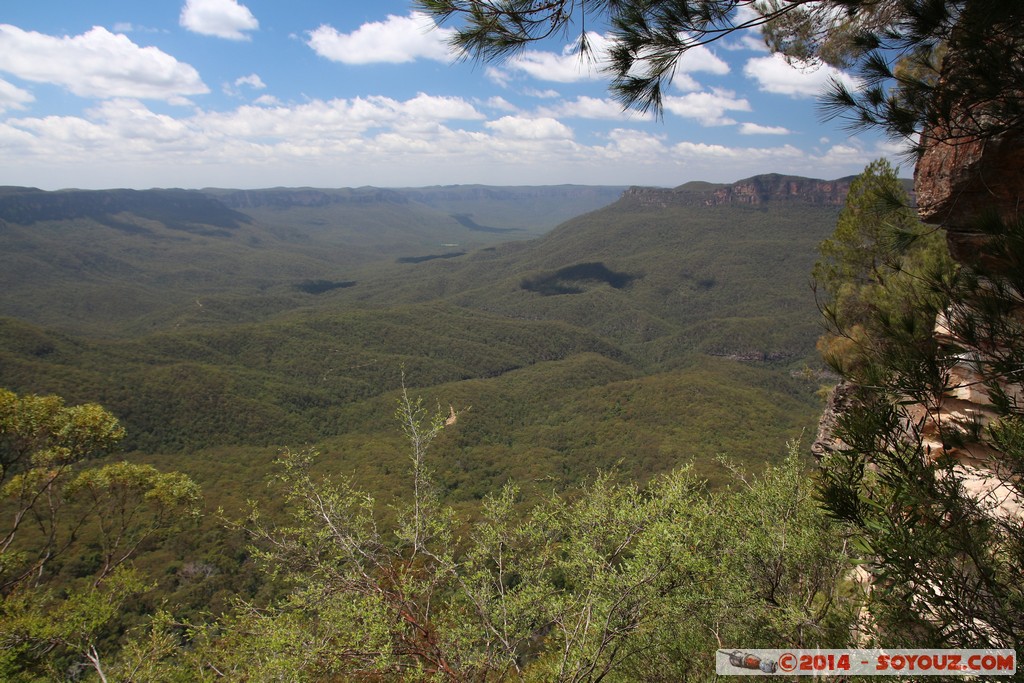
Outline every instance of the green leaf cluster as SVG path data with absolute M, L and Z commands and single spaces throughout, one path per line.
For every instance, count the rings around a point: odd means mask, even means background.
M 337 478 L 317 478 L 309 472 L 317 454 L 307 451 L 285 453 L 280 480 L 292 519 L 275 525 L 254 509 L 246 523 L 262 567 L 286 588 L 285 596 L 265 608 L 248 603 L 217 625 L 193 632 L 188 649 L 167 660 L 163 679 L 172 681 L 176 671 L 192 670 L 208 677 L 371 680 L 381 677 L 398 680 L 710 680 L 717 647 L 838 647 L 848 642 L 853 603 L 844 596 L 842 578 L 848 569 L 843 533 L 825 518 L 812 497 L 813 487 L 795 446 L 782 464 L 753 477 L 735 468 L 735 489 L 712 493 L 686 468 L 655 479 L 645 489 L 604 474 L 588 485 L 534 505 L 525 505 L 514 484 L 485 500 L 478 521 L 461 538 L 452 511 L 438 504 L 424 470 L 417 470 L 417 436 L 439 435 L 445 413 L 427 414 L 414 402 L 399 408 L 411 444 L 413 500 L 399 511 L 398 531 L 386 531 L 374 500 Z
M 817 345 L 827 363 L 845 377 L 857 377 L 861 383 L 879 385 L 885 381 L 885 362 L 878 360 L 883 355 L 891 359 L 898 349 L 915 354 L 904 362 L 922 362 L 921 354 L 931 353 L 935 317 L 948 301 L 942 287 L 953 279 L 954 269 L 941 231 L 920 223 L 892 166 L 884 158 L 871 163 L 854 181 L 833 235 L 821 243 L 819 249 L 821 256 L 811 272 L 828 330 Z
M 166 536 L 199 512 L 200 489 L 183 474 L 163 474 L 151 466 L 124 462 L 96 466 L 90 463 L 117 446 L 125 431 L 111 414 L 96 404 L 67 407 L 59 397 L 22 396 L 0 389 L 0 511 L 6 521 L 0 529 L 0 651 L 0 676 L 5 680 L 63 679 L 67 667 L 89 667 L 102 677 L 105 654 L 116 647 L 115 641 L 127 602 L 151 586 L 129 562 L 143 547 Z

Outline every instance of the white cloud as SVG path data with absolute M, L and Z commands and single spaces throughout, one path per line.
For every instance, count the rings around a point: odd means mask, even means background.
M 191 123 L 208 134 L 226 139 L 234 138 L 262 144 L 270 140 L 288 141 L 297 144 L 304 142 L 311 145 L 358 136 L 374 129 L 399 129 L 406 132 L 431 133 L 441 123 L 448 120 L 481 120 L 485 117 L 469 103 L 459 98 L 441 97 L 420 94 L 404 102 L 381 96 L 349 99 L 319 100 L 292 106 L 244 106 L 232 112 L 207 112 L 193 118 Z
M 435 160 L 453 151 L 445 149 L 441 144 L 470 144 L 473 134 L 449 130 L 443 122 L 462 119 L 477 120 L 484 118 L 469 103 L 459 99 L 420 95 L 404 101 L 381 97 L 311 101 L 300 105 L 283 106 L 267 102 L 265 106 L 246 105 L 227 112 L 200 111 L 178 118 L 153 112 L 137 99 L 107 99 L 80 116 L 9 119 L 0 124 L 0 144 L 19 151 L 19 158 L 28 165 L 44 168 L 57 164 L 64 168 L 105 166 L 127 170 L 137 184 L 160 185 L 160 181 L 142 181 L 142 169 L 159 174 L 176 167 L 179 175 L 184 167 L 209 170 L 226 166 L 234 174 L 237 169 L 268 166 L 280 169 L 290 164 L 338 163 L 339 159 L 360 154 L 360 164 L 398 164 L 405 155 L 430 152 Z M 197 186 L 219 182 L 211 176 L 202 181 L 189 170 L 189 180 Z M 374 155 L 387 149 L 389 158 L 381 160 Z
M 390 98 L 378 97 L 368 98 L 369 100 L 380 103 L 386 102 L 403 116 L 415 121 L 426 121 L 435 122 L 445 120 L 481 120 L 486 118 L 468 102 L 460 98 L 454 97 L 435 96 L 419 93 L 417 96 L 397 106 L 390 104 L 396 102 Z
M 776 53 L 769 56 L 749 59 L 744 68 L 744 72 L 746 76 L 756 81 L 761 90 L 770 93 L 786 95 L 797 98 L 813 97 L 822 93 L 827 87 L 830 80 L 835 79 L 845 84 L 852 89 L 857 87 L 856 80 L 844 72 L 825 64 L 804 68 L 792 67 L 781 54 Z
M 542 90 L 531 88 L 526 88 L 522 90 L 522 94 L 524 95 L 541 99 L 552 99 L 560 97 L 560 93 L 558 91 L 551 89 L 546 89 Z
M 236 87 L 246 86 L 257 90 L 261 90 L 266 88 L 265 84 L 257 74 L 253 73 L 246 76 L 240 77 L 233 82 Z
M 506 111 L 518 111 L 519 107 L 500 96 L 493 96 L 488 99 L 485 104 L 490 108 Z
M 601 71 L 606 59 L 609 40 L 600 34 L 589 31 L 587 38 L 592 53 L 588 55 L 582 54 L 579 49 L 579 41 L 564 47 L 560 53 L 535 50 L 525 50 L 506 62 L 510 68 L 521 71 L 538 80 L 566 83 L 599 80 L 603 78 Z
M 535 79 L 552 82 L 567 83 L 603 80 L 607 77 L 605 71 L 609 65 L 609 51 L 613 45 L 613 40 L 607 36 L 594 32 L 586 32 L 586 37 L 589 53 L 581 53 L 579 40 L 563 47 L 560 53 L 536 50 L 526 50 L 507 61 L 507 68 L 522 72 Z M 730 66 L 705 46 L 695 46 L 681 56 L 672 75 L 672 83 L 677 89 L 685 91 L 697 90 L 701 87 L 691 74 L 708 73 L 715 75 L 724 75 L 730 72 Z M 509 78 L 507 73 L 495 70 L 493 74 L 487 76 L 504 87 Z M 643 70 L 642 63 L 637 65 L 638 72 Z
M 406 16 L 389 15 L 385 21 L 366 23 L 353 32 L 345 34 L 328 25 L 323 25 L 308 33 L 307 44 L 319 55 L 330 60 L 348 64 L 389 63 L 407 63 L 422 58 L 445 62 L 450 61 L 453 55 L 448 42 L 454 30 L 437 28 L 432 19 L 422 12 L 413 12 Z
M 276 106 L 282 104 L 280 100 L 276 97 L 272 95 L 266 94 L 255 99 L 254 103 L 261 105 L 268 106 Z
M 511 75 L 508 71 L 492 66 L 487 66 L 484 72 L 486 78 L 500 87 L 507 88 L 511 80 Z
M 604 150 L 609 157 L 620 159 L 624 158 L 635 159 L 646 159 L 651 162 L 655 162 L 663 158 L 667 151 L 663 137 L 636 130 L 624 129 L 614 129 L 608 133 L 609 143 Z
M 168 33 L 168 30 L 150 27 L 142 25 L 138 25 L 128 22 L 115 22 L 111 27 L 114 33 L 129 33 L 133 32 L 150 33 Z
M 244 32 L 257 30 L 259 26 L 258 21 L 249 9 L 235 0 L 186 0 L 179 17 L 179 24 L 188 30 L 200 34 L 234 40 L 248 40 L 251 38 Z
M 560 54 L 538 50 L 525 50 L 508 60 L 508 66 L 527 75 L 542 81 L 553 81 L 557 83 L 577 83 L 581 81 L 596 81 L 602 78 L 600 67 L 596 59 L 580 54 L 574 46 L 570 45 L 564 48 Z
M 240 91 L 243 86 L 256 90 L 261 90 L 266 88 L 266 84 L 262 80 L 257 74 L 253 73 L 236 79 L 233 83 L 225 83 L 222 88 L 225 93 L 231 96 L 236 96 L 240 95 Z
M 803 151 L 791 145 L 784 145 L 780 147 L 759 148 L 743 147 L 732 147 L 718 144 L 696 143 L 685 141 L 673 146 L 672 150 L 675 155 L 688 159 L 718 161 L 734 161 L 741 162 L 745 168 L 751 169 L 756 162 L 766 162 L 777 165 L 788 164 L 795 160 L 806 160 L 807 156 Z M 763 170 L 752 170 L 751 175 L 767 171 Z
M 766 126 L 754 123 L 747 122 L 740 125 L 740 134 L 747 135 L 787 135 L 791 133 L 789 129 L 779 126 Z
M 528 140 L 558 140 L 571 139 L 573 135 L 571 129 L 555 119 L 548 117 L 529 118 L 516 116 L 506 116 L 497 120 L 486 123 L 486 127 L 507 137 Z
M 129 99 L 116 99 L 102 102 L 87 113 L 93 118 L 105 122 L 105 133 L 120 139 L 164 143 L 181 141 L 188 138 L 190 133 L 187 123 L 167 115 L 156 114 L 150 110 L 140 101 Z
M 576 100 L 563 102 L 555 106 L 538 109 L 538 115 L 554 117 L 570 117 L 590 119 L 619 120 L 651 120 L 655 117 L 630 110 L 624 111 L 621 104 L 606 98 L 596 98 L 585 96 L 579 96 Z
M 717 75 L 724 75 L 730 73 L 730 68 L 728 64 L 717 56 L 705 46 L 695 46 L 684 53 L 676 64 L 676 72 L 689 74 L 701 72 Z
M 721 47 L 727 50 L 734 51 L 745 51 L 768 52 L 768 48 L 760 34 L 752 31 L 745 31 L 740 35 L 738 39 L 730 41 L 722 41 Z
M 703 126 L 710 126 L 731 125 L 736 121 L 724 115 L 728 111 L 751 111 L 750 105 L 747 100 L 735 97 L 734 93 L 723 90 L 717 90 L 710 92 L 689 93 L 682 96 L 666 96 L 663 100 L 664 110 L 682 117 L 695 119 Z
M 52 188 L 64 186 L 210 186 L 259 187 L 285 184 L 333 187 L 348 185 L 415 186 L 435 183 L 546 184 L 569 182 L 674 186 L 691 179 L 730 181 L 764 172 L 807 174 L 808 167 L 819 177 L 831 178 L 856 173 L 869 161 L 881 155 L 881 147 L 852 140 L 806 152 L 791 146 L 743 146 L 726 132 L 719 143 L 679 141 L 667 126 L 621 126 L 594 138 L 538 111 L 509 116 L 463 98 L 421 94 L 405 100 L 378 96 L 283 103 L 269 94 L 233 109 L 217 111 L 196 108 L 162 113 L 134 97 L 103 100 L 77 116 L 0 117 L 0 143 L 8 163 L 0 166 L 0 184 L 32 184 Z M 582 100 L 570 104 L 583 108 L 603 106 Z M 729 93 L 709 93 L 735 104 Z M 495 113 L 489 122 L 480 110 Z
M 167 100 L 210 92 L 195 69 L 154 47 L 139 47 L 125 35 L 112 33 L 101 27 L 95 27 L 82 35 L 57 37 L 20 29 L 10 25 L 0 25 L 0 70 L 29 81 L 55 84 L 66 88 L 77 96 L 94 98 L 131 97 Z
M 769 51 L 759 27 L 753 26 L 740 30 L 732 35 L 733 40 L 724 40 L 719 43 L 725 50 L 742 50 L 762 52 Z M 762 15 L 755 9 L 754 3 L 738 5 L 732 18 L 733 24 L 737 26 L 745 24 L 750 24 L 762 21 Z
M 0 113 L 10 109 L 24 109 L 27 104 L 34 101 L 34 97 L 31 93 L 16 86 L 0 78 Z
M 699 82 L 694 78 L 693 74 L 700 73 L 709 73 L 713 75 L 724 75 L 729 73 L 730 69 L 729 65 L 705 46 L 699 45 L 688 49 L 679 59 L 671 76 L 671 83 L 674 88 L 681 91 L 696 91 L 702 88 Z M 641 66 L 635 70 L 639 73 L 644 73 Z

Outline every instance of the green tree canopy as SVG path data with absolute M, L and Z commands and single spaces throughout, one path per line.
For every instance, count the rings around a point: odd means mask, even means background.
M 0 536 L 0 678 L 8 681 L 65 679 L 67 668 L 90 667 L 103 678 L 105 646 L 127 600 L 147 589 L 147 581 L 130 566 L 130 560 L 145 543 L 160 538 L 198 513 L 199 489 L 189 478 L 178 473 L 162 473 L 150 466 L 124 462 L 100 465 L 88 463 L 114 450 L 125 434 L 116 418 L 96 403 L 69 407 L 57 396 L 21 396 L 0 388 L 0 512 L 4 521 Z
M 833 235 L 818 246 L 821 255 L 812 272 L 817 297 L 828 329 L 819 342 L 819 347 L 827 363 L 848 378 L 857 377 L 868 384 L 883 381 L 876 358 L 893 347 L 888 339 L 895 328 L 902 330 L 905 347 L 931 346 L 936 315 L 949 300 L 929 282 L 948 283 L 953 274 L 953 265 L 947 251 L 943 232 L 920 222 L 894 169 L 885 159 L 873 161 L 853 182 Z
M 845 596 L 841 579 L 849 567 L 841 528 L 830 523 L 814 500 L 812 482 L 795 447 L 782 464 L 753 477 L 734 468 L 736 490 L 712 493 L 686 468 L 652 481 L 645 489 L 609 476 L 526 509 L 514 484 L 486 498 L 479 519 L 459 538 L 457 516 L 437 500 L 422 456 L 444 425 L 444 412 L 431 415 L 403 396 L 399 415 L 411 445 L 412 500 L 400 509 L 396 531 L 385 530 L 374 501 L 342 480 L 315 477 L 310 470 L 315 452 L 285 452 L 280 480 L 290 519 L 274 524 L 254 508 L 245 525 L 254 539 L 254 556 L 287 592 L 270 606 L 246 605 L 217 625 L 195 630 L 188 651 L 170 651 L 154 680 L 176 680 L 174 672 L 214 672 L 238 680 L 287 680 L 640 681 L 712 680 L 716 648 L 749 646 L 840 647 L 848 643 L 855 603 Z

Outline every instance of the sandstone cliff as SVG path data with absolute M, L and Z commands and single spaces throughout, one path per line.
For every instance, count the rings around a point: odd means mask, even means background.
M 1024 318 L 1024 304 L 1003 312 L 1004 328 L 994 329 L 979 342 L 965 339 L 973 312 L 970 303 L 953 301 L 948 314 L 937 317 L 934 334 L 944 355 L 946 390 L 929 405 L 913 405 L 907 414 L 931 457 L 952 456 L 958 463 L 956 470 L 964 488 L 995 516 L 1024 517 L 1024 503 L 1007 484 L 1004 459 L 989 439 L 987 427 L 1000 418 L 989 390 L 995 386 L 1018 411 L 1024 408 L 1024 387 L 1019 374 L 996 370 L 995 358 L 1009 356 L 1007 347 L 1020 343 L 1014 336 Z M 1024 134 L 1012 132 L 991 137 L 929 142 L 915 169 L 915 192 L 919 216 L 924 221 L 944 228 L 952 258 L 962 265 L 980 268 L 979 287 L 991 287 L 994 280 L 1020 281 L 1020 262 L 1007 262 L 986 255 L 985 243 L 1001 237 L 981 229 L 985 221 L 997 217 L 1007 224 L 1020 221 L 1024 197 Z M 833 393 L 821 421 L 812 451 L 818 456 L 845 447 L 833 434 L 837 419 L 850 406 L 855 392 L 847 385 L 840 385 Z
M 671 206 L 701 206 L 738 205 L 755 206 L 781 202 L 840 207 L 844 203 L 853 177 L 848 177 L 835 180 L 824 180 L 776 174 L 765 174 L 756 176 L 729 184 L 715 184 L 699 182 L 688 183 L 672 189 L 641 187 L 633 187 L 625 192 L 620 202 L 625 205 L 663 208 Z

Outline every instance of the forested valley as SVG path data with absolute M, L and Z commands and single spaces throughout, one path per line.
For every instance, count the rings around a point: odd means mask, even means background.
M 739 670 L 775 674 L 780 663 L 750 654 L 760 648 L 924 648 L 989 655 L 982 679 L 1022 680 L 1016 658 L 1024 649 L 1024 224 L 1019 213 L 1024 190 L 1024 5 L 1000 0 L 622 0 L 618 2 L 415 0 L 417 11 L 442 23 L 447 48 L 482 63 L 512 60 L 554 35 L 575 39 L 572 56 L 601 58 L 610 96 L 625 108 L 657 116 L 681 102 L 668 91 L 686 57 L 753 30 L 782 66 L 834 70 L 819 102 L 823 116 L 887 136 L 915 165 L 912 185 L 883 157 L 855 177 L 827 180 L 768 174 L 726 184 L 692 182 L 673 188 L 586 186 L 58 191 L 0 187 L 0 679 L 14 681 L 612 681 L 703 681 Z M 0 81 L 16 109 L 34 95 Z M 588 31 L 594 19 L 609 32 L 597 45 Z M 833 680 L 850 679 L 840 657 Z
M 90 599 L 114 600 L 119 609 L 87 625 L 64 623 L 105 659 L 156 626 L 188 645 L 202 629 L 295 599 L 295 578 L 310 559 L 268 574 L 259 537 L 309 504 L 295 484 L 325 480 L 373 496 L 374 533 L 405 538 L 406 508 L 420 478 L 429 479 L 429 501 L 453 551 L 483 532 L 521 534 L 529 515 L 595 516 L 641 514 L 618 525 L 662 523 L 692 506 L 739 505 L 743 495 L 778 496 L 760 483 L 733 502 L 706 497 L 738 486 L 739 477 L 788 477 L 810 504 L 803 473 L 828 377 L 813 348 L 820 329 L 809 277 L 819 244 L 832 230 L 848 184 L 767 175 L 728 187 L 697 183 L 670 190 L 610 188 L 447 188 L 440 209 L 413 192 L 327 191 L 206 192 L 50 193 L 9 188 L 0 197 L 5 279 L 0 370 L 5 386 L 5 484 L 10 512 L 22 505 L 49 534 L 38 537 L 20 527 L 4 560 L 5 581 L 31 566 L 40 573 L 33 589 L 48 597 L 22 618 L 23 649 L 14 648 L 7 675 L 28 677 L 88 663 L 65 635 L 27 636 L 30 618 L 53 619 L 53 610 L 83 609 Z M 551 215 L 594 208 L 555 227 L 501 205 L 515 192 L 539 195 Z M 434 443 L 423 462 L 410 460 L 410 441 L 394 411 L 401 399 L 405 426 L 429 432 Z M 700 533 L 736 539 L 739 510 Z M 44 451 L 61 463 L 50 479 L 28 481 Z M 26 500 L 41 489 L 63 497 L 44 512 Z M 99 481 L 120 492 L 119 507 L 101 499 Z M 749 194 L 711 203 L 707 198 L 737 188 Z M 711 567 L 718 549 L 690 557 Z M 80 477 L 99 477 L 86 500 Z M 680 500 L 647 499 L 647 486 Z M 81 433 L 102 422 L 103 439 Z M 452 425 L 436 430 L 436 411 Z M 688 511 L 706 521 L 722 514 Z M 533 578 L 539 592 L 551 576 Z
M 886 549 L 864 544 L 857 524 L 870 525 L 886 542 L 906 526 L 887 509 L 854 492 L 861 438 L 874 439 L 874 413 L 838 409 L 834 392 L 818 432 L 825 398 L 836 381 L 922 367 L 920 353 L 934 353 L 932 326 L 958 278 L 941 233 L 917 221 L 906 187 L 886 161 L 877 161 L 862 176 L 829 181 L 766 174 L 723 186 L 696 182 L 674 188 L 450 188 L 413 191 L 254 191 L 58 193 L 9 188 L 0 197 L 4 258 L 13 277 L 3 301 L 0 410 L 5 534 L 0 550 L 2 673 L 7 680 L 714 680 L 717 651 L 756 647 L 833 648 L 885 643 L 863 609 L 888 626 L 907 618 L 853 572 L 857 559 Z M 505 215 L 502 203 L 525 196 L 568 212 L 599 205 L 556 226 Z M 927 615 L 900 633 L 900 644 L 937 645 L 944 637 Z M 1008 422 L 992 436 L 1010 444 L 1017 434 Z M 970 608 L 978 598 L 958 598 L 950 606 Z

